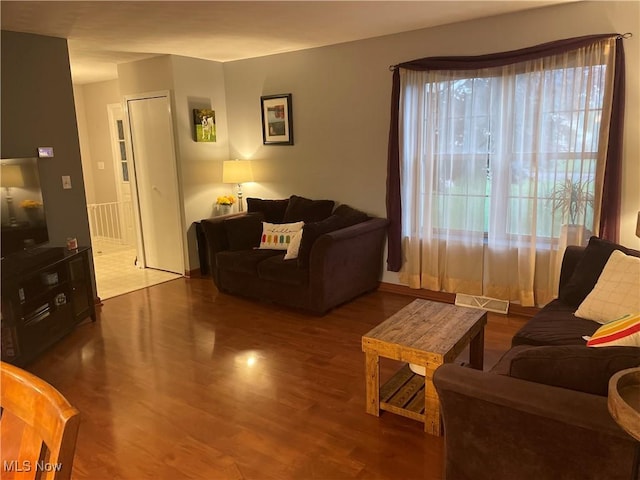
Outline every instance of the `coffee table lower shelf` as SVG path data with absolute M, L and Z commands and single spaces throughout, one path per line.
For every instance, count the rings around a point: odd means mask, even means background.
M 408 364 L 406 364 L 380 388 L 380 409 L 386 411 L 419 421 L 425 423 L 425 377 L 417 374 L 411 371 Z

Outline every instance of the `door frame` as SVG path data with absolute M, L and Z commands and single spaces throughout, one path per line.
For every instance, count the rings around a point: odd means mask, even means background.
M 127 139 L 125 143 L 130 167 L 129 174 L 136 229 L 136 239 L 138 254 L 138 262 L 143 268 L 147 267 L 144 244 L 144 233 L 142 227 L 140 204 L 138 189 L 137 169 L 136 160 L 133 150 L 133 139 L 130 121 L 129 102 L 139 100 L 158 98 L 167 98 L 167 113 L 170 125 L 169 139 L 174 158 L 171 164 L 171 172 L 178 197 L 179 205 L 178 211 L 180 224 L 175 227 L 180 228 L 182 276 L 185 274 L 185 255 L 186 235 L 183 202 L 183 196 L 177 164 L 178 158 L 174 132 L 175 126 L 173 120 L 172 108 L 173 102 L 171 91 L 167 90 L 149 92 L 129 95 L 124 95 L 123 100 L 124 126 Z
M 122 166 L 121 153 L 119 148 L 120 140 L 117 129 L 116 120 L 122 120 L 123 124 L 126 161 L 130 172 L 132 167 L 127 146 L 128 141 L 124 116 L 125 116 L 124 109 L 122 103 L 113 103 L 107 104 L 107 108 L 112 154 L 112 159 L 114 171 L 114 179 L 118 205 L 119 221 L 123 241 L 130 242 L 126 216 L 123 206 L 122 184 L 125 183 L 122 174 Z M 129 174 L 129 180 L 126 182 L 129 186 L 130 193 L 132 187 L 131 174 Z M 135 222 L 138 222 L 134 213 L 133 223 L 134 225 L 134 235 L 136 230 Z M 134 197 L 130 194 L 132 204 Z

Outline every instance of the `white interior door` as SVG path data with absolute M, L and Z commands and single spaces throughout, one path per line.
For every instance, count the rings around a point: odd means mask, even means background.
M 130 170 L 131 170 L 128 160 L 123 109 L 121 104 L 107 104 L 111 140 L 116 194 L 117 192 L 117 206 L 119 226 L 121 234 L 121 239 L 124 244 L 132 246 L 136 246 L 135 228 L 130 180 L 131 180 Z
M 135 182 L 139 211 L 144 263 L 146 267 L 184 274 L 184 260 L 182 226 L 177 175 L 177 169 L 173 139 L 173 130 L 169 97 L 168 94 L 144 98 L 126 98 L 127 108 L 131 139 L 132 156 L 135 172 Z

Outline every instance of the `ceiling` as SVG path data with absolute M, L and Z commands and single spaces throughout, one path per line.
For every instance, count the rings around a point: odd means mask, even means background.
M 64 38 L 68 39 L 72 78 L 76 85 L 117 78 L 117 64 L 164 54 L 171 54 L 224 62 L 324 46 L 534 8 L 574 0 L 508 1 L 290 1 L 124 1 L 15 1 L 1 0 L 1 29 Z

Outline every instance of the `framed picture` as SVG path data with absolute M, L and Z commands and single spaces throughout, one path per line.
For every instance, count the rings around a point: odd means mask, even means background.
M 216 142 L 215 111 L 210 109 L 194 109 L 193 112 L 195 131 L 195 142 Z
M 263 135 L 263 144 L 268 145 L 293 145 L 292 104 L 292 94 L 280 94 L 280 95 L 261 96 L 262 123 Z

